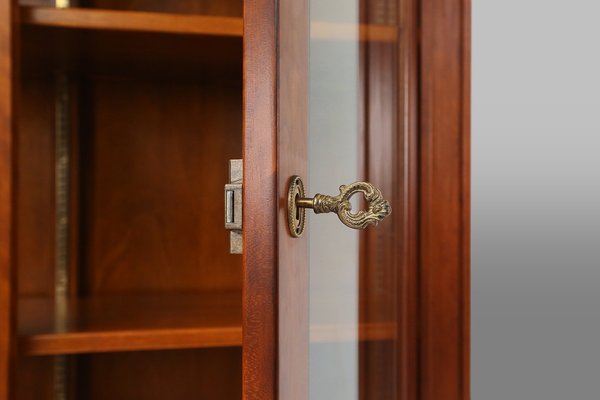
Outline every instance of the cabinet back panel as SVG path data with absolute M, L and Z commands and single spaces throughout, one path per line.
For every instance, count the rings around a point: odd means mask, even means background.
M 229 290 L 241 288 L 241 257 L 228 254 L 228 235 L 223 226 L 223 186 L 228 180 L 228 159 L 241 157 L 241 88 L 238 83 L 219 82 L 210 84 L 113 78 L 93 78 L 82 89 L 82 167 L 82 248 L 81 289 L 84 294 L 183 292 L 201 290 Z
M 130 353 L 112 353 L 83 356 L 78 359 L 78 372 L 79 382 L 77 398 L 91 400 L 129 400 L 133 399 L 146 400 L 182 400 L 199 399 L 224 400 L 241 399 L 241 371 L 242 361 L 241 348 L 226 348 L 222 349 L 173 351 Z
M 19 268 L 19 294 L 31 296 L 53 295 L 54 291 L 55 226 L 54 203 L 54 139 L 53 135 L 54 121 L 54 86 L 52 80 L 43 78 L 24 79 L 21 87 L 17 165 L 17 192 L 18 212 L 16 233 L 17 237 L 17 256 Z
M 20 357 L 17 366 L 16 394 L 15 398 L 19 400 L 54 400 L 54 357 Z

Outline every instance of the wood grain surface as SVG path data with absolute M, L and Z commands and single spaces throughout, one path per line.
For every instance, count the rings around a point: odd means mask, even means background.
M 276 0 L 257 0 L 244 3 L 244 128 L 243 133 L 244 183 L 244 212 L 243 216 L 244 236 L 243 319 L 243 400 L 276 400 L 277 376 L 277 309 L 277 213 L 280 206 L 277 178 L 277 25 Z
M 22 24 L 68 28 L 107 30 L 138 31 L 220 36 L 233 36 L 241 37 L 243 32 L 243 22 L 241 18 L 198 15 L 172 14 L 151 12 L 135 11 L 104 10 L 73 8 L 69 9 L 59 9 L 51 7 L 21 7 L 21 20 Z
M 15 227 L 14 222 L 16 214 L 15 191 L 15 165 L 17 142 L 16 134 L 17 98 L 17 84 L 19 77 L 18 70 L 17 49 L 18 43 L 17 30 L 16 2 L 12 0 L 0 0 L 0 398 L 8 399 L 12 396 L 16 353 L 15 339 L 16 329 L 16 304 L 17 278 L 14 235 Z
M 53 300 L 46 298 L 25 298 L 20 301 L 20 353 L 27 355 L 45 355 L 168 349 L 226 347 L 241 345 L 241 292 L 227 292 L 222 293 L 112 296 L 91 298 L 71 299 L 66 315 L 57 316 L 63 320 L 57 322 Z
M 470 134 L 469 130 L 470 112 L 470 0 L 423 0 L 421 6 L 421 74 L 420 195 L 420 395 L 423 400 L 467 400 L 469 396 L 469 234 L 469 184 Z

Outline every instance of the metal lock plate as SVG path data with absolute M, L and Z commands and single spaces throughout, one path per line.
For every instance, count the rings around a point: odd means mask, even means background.
M 230 160 L 229 177 L 231 183 L 225 184 L 225 228 L 230 230 L 230 254 L 242 254 L 243 247 L 242 244 L 242 194 L 243 170 L 243 163 L 241 159 Z

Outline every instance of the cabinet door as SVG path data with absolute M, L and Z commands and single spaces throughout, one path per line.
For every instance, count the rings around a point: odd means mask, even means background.
M 244 249 L 244 399 L 313 400 L 468 399 L 468 146 L 469 6 L 467 0 L 259 0 L 245 3 Z

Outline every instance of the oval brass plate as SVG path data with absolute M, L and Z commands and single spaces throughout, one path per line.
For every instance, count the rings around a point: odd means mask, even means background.
M 290 181 L 288 192 L 288 222 L 290 233 L 293 237 L 300 237 L 304 230 L 305 226 L 306 210 L 303 208 L 297 207 L 296 200 L 300 198 L 304 198 L 305 194 L 303 182 L 299 176 L 293 176 Z

